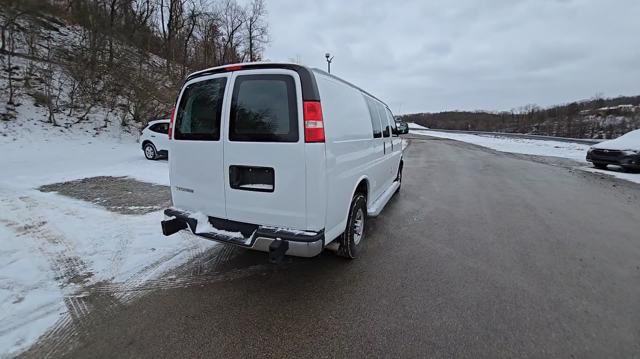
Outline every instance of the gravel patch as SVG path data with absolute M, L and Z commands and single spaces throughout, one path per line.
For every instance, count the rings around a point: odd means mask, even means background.
M 171 206 L 170 188 L 167 186 L 143 182 L 127 177 L 100 176 L 66 182 L 51 184 L 42 186 L 38 189 L 43 192 L 56 192 L 63 195 L 93 203 L 116 213 L 132 215 L 139 215 L 161 210 Z

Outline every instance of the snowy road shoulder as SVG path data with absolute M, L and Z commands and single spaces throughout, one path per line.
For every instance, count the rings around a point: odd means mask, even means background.
M 0 357 L 15 355 L 28 348 L 51 329 L 77 322 L 94 309 L 95 290 L 116 304 L 125 302 L 139 294 L 136 288 L 181 265 L 215 246 L 214 242 L 180 236 L 163 237 L 159 224 L 164 215 L 158 209 L 170 205 L 168 186 L 168 167 L 166 161 L 147 161 L 133 139 L 95 138 L 57 138 L 35 142 L 27 138 L 2 143 L 3 150 L 10 155 L 0 157 L 0 166 L 11 169 L 0 174 L 0 253 L 3 259 L 0 263 Z M 131 194 L 140 189 L 145 193 Z
M 592 167 L 586 160 L 586 154 L 590 146 L 583 144 L 565 142 L 542 140 L 511 138 L 487 135 L 479 135 L 458 133 L 440 132 L 433 130 L 410 130 L 411 134 L 428 136 L 449 139 L 473 144 L 493 149 L 497 151 L 504 152 L 538 156 L 557 157 L 575 161 L 578 168 L 586 171 L 608 175 L 625 180 L 637 183 L 640 183 L 640 174 L 636 173 L 626 173 L 614 169 L 610 170 L 598 170 Z M 413 124 L 409 125 L 413 128 Z

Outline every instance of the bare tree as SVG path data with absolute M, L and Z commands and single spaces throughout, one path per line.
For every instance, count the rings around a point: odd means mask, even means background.
M 59 103 L 65 83 L 62 74 L 55 70 L 52 58 L 53 51 L 51 42 L 49 39 L 47 42 L 46 61 L 47 65 L 39 71 L 42 82 L 44 93 L 45 104 L 48 110 L 48 120 L 52 125 L 57 126 L 55 115 L 59 109 Z
M 189 45 L 192 38 L 200 17 L 203 15 L 198 8 L 195 3 L 192 3 L 190 7 L 188 15 L 185 22 L 186 23 L 185 28 L 183 35 L 183 51 L 182 58 L 181 77 L 182 79 L 185 75 L 189 61 L 188 62 L 189 50 Z
M 204 13 L 201 19 L 198 29 L 200 40 L 196 45 L 196 51 L 198 58 L 198 66 L 203 67 L 207 67 L 219 65 L 222 63 L 217 50 L 222 47 L 221 41 L 220 20 L 219 14 L 215 13 Z
M 223 42 L 222 46 L 220 49 L 221 52 L 220 57 L 223 63 L 227 63 L 238 62 L 239 58 L 238 48 L 241 42 L 241 30 L 246 17 L 242 8 L 233 0 L 226 0 L 223 6 L 221 14 L 221 35 Z
M 15 54 L 15 40 L 19 25 L 18 24 L 18 20 L 24 15 L 28 13 L 29 9 L 23 9 L 17 8 L 18 3 L 15 1 L 7 1 L 6 4 L 7 5 L 0 28 L 2 42 L 0 46 L 0 52 L 5 53 L 7 58 L 5 71 L 7 72 L 8 80 L 7 85 L 9 93 L 7 104 L 11 106 L 15 105 L 14 101 L 15 91 L 13 79 L 14 71 L 13 57 Z
M 13 69 L 14 71 L 13 60 L 13 56 L 15 49 L 15 33 L 13 30 L 13 26 L 9 26 L 9 50 L 7 56 L 7 68 L 6 68 L 8 79 L 8 84 L 9 96 L 6 104 L 11 106 L 15 105 L 14 100 Z
M 127 113 L 120 121 L 146 121 L 149 117 L 164 113 L 169 109 L 186 73 L 197 69 L 245 60 L 256 61 L 261 59 L 268 38 L 265 0 L 254 0 L 246 5 L 240 5 L 238 0 L 0 0 L 3 7 L 0 13 L 0 51 L 3 55 L 3 68 L 8 76 L 9 104 L 14 103 L 17 92 L 15 69 L 15 56 L 28 57 L 32 67 L 25 75 L 25 87 L 39 90 L 39 98 L 49 111 L 49 123 L 62 124 L 62 110 L 69 117 L 75 114 L 79 122 L 84 121 L 95 106 Z M 57 36 L 49 37 L 66 23 L 79 25 L 80 31 L 71 44 L 56 43 Z M 40 89 L 30 84 L 31 80 L 41 80 Z
M 248 44 L 247 48 L 249 60 L 250 62 L 262 60 L 258 54 L 261 54 L 268 40 L 268 27 L 266 21 L 267 12 L 264 0 L 253 0 L 245 11 L 245 15 L 244 24 L 246 33 L 245 36 Z
M 174 41 L 176 34 L 180 32 L 184 26 L 184 8 L 185 0 L 160 0 L 161 26 L 162 31 L 165 60 L 166 60 L 167 74 L 171 75 L 171 63 L 175 60 L 174 45 Z

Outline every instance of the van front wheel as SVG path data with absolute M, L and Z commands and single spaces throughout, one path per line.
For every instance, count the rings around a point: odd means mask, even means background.
M 358 251 L 365 236 L 365 225 L 367 215 L 366 202 L 366 196 L 361 193 L 356 193 L 351 203 L 347 224 L 346 228 L 340 239 L 340 246 L 338 251 L 338 255 L 350 259 L 356 258 Z

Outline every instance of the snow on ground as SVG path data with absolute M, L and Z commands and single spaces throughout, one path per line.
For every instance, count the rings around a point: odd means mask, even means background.
M 614 177 L 629 181 L 631 182 L 640 183 L 640 174 L 636 173 L 628 173 L 624 172 L 620 167 L 609 166 L 607 170 L 602 170 L 591 167 L 584 166 L 586 167 L 580 167 L 580 169 L 589 172 L 607 175 L 614 176 Z
M 494 149 L 498 151 L 505 152 L 545 156 L 559 157 L 566 158 L 581 162 L 585 162 L 586 153 L 590 146 L 583 144 L 553 141 L 500 137 L 496 136 L 441 132 L 430 130 L 423 131 L 411 131 L 411 133 L 420 134 L 436 137 L 451 139 L 474 144 Z
M 169 183 L 167 161 L 146 161 L 134 136 L 116 130 L 93 137 L 87 134 L 69 131 L 57 132 L 47 124 L 43 127 L 36 121 L 21 121 L 24 131 L 3 131 L 12 135 L 0 136 L 0 169 L 0 259 L 0 357 L 14 355 L 27 348 L 50 328 L 60 322 L 91 309 L 79 299 L 93 286 L 108 283 L 110 288 L 116 288 L 114 296 L 124 302 L 131 288 L 182 264 L 215 244 L 209 241 L 180 236 L 163 237 L 159 221 L 164 217 L 160 211 L 142 215 L 121 215 L 87 202 L 37 190 L 41 185 L 96 176 L 128 176 L 143 181 L 165 185 Z
M 586 160 L 586 154 L 590 146 L 585 144 L 554 141 L 502 137 L 493 135 L 478 135 L 461 133 L 441 132 L 434 130 L 410 130 L 412 134 L 424 135 L 455 140 L 470 143 L 503 152 L 533 155 L 566 158 L 583 164 L 579 168 L 583 170 L 605 174 L 633 182 L 640 183 L 640 174 L 634 173 L 625 173 L 612 166 L 610 170 L 598 170 L 592 167 Z M 409 124 L 412 128 L 417 125 Z
M 408 123 L 409 128 L 414 129 L 422 129 L 427 130 L 430 128 L 422 126 L 418 124 L 411 122 L 413 123 Z
M 132 288 L 186 262 L 195 255 L 213 246 L 214 242 L 179 236 L 163 237 L 160 225 L 161 211 L 142 215 L 125 215 L 112 212 L 91 203 L 37 190 L 42 185 L 98 176 L 128 176 L 141 181 L 169 185 L 167 161 L 146 161 L 136 140 L 138 136 L 136 128 L 122 127 L 123 118 L 130 119 L 122 105 L 125 99 L 118 99 L 108 109 L 104 103 L 86 104 L 77 96 L 74 102 L 70 97 L 73 82 L 65 67 L 46 61 L 33 60 L 33 56 L 43 59 L 47 58 L 47 48 L 64 53 L 76 47 L 84 33 L 80 27 L 53 23 L 43 26 L 36 22 L 40 39 L 47 39 L 47 47 L 40 43 L 30 53 L 27 34 L 17 33 L 15 40 L 16 55 L 11 60 L 15 92 L 14 105 L 5 105 L 9 97 L 7 71 L 0 71 L 0 152 L 0 313 L 0 357 L 13 356 L 27 348 L 52 327 L 67 323 L 91 311 L 92 301 L 82 299 L 98 285 L 102 293 L 112 289 L 111 295 L 119 301 L 127 301 Z M 51 84 L 59 95 L 59 108 L 55 113 L 56 127 L 50 123 L 48 110 L 42 103 L 43 73 L 52 74 Z M 144 66 L 159 67 L 163 62 L 151 54 L 150 64 Z M 32 29 L 26 20 L 20 20 L 19 28 Z M 8 56 L 0 56 L 0 66 L 7 67 Z

